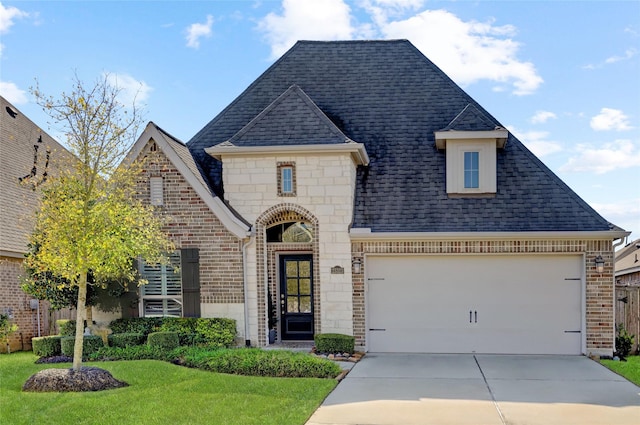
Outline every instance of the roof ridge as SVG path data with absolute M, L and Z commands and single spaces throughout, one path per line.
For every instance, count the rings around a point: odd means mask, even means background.
M 235 141 L 239 140 L 265 119 L 268 115 L 277 110 L 277 108 L 285 103 L 291 96 L 295 96 L 304 102 L 308 109 L 330 132 L 339 138 L 345 143 L 351 141 L 329 118 L 306 93 L 298 84 L 293 84 L 283 92 L 265 108 L 261 111 L 242 128 L 231 137 L 217 146 L 233 146 Z

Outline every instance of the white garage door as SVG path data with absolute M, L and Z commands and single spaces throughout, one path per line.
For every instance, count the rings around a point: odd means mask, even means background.
M 368 256 L 366 262 L 367 296 L 367 350 L 373 352 L 493 353 L 516 354 L 581 354 L 582 298 L 582 256 L 498 255 L 457 256 Z

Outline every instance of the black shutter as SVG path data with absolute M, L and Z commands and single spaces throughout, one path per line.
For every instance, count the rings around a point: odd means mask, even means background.
M 200 291 L 199 268 L 199 250 L 196 248 L 191 248 L 187 249 L 181 249 L 181 264 L 182 286 L 183 317 L 200 317 Z

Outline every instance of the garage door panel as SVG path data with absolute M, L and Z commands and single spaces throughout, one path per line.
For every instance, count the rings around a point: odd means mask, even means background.
M 582 320 L 581 274 L 582 260 L 580 256 L 494 256 L 459 256 L 367 257 L 367 324 L 368 328 L 367 341 L 369 351 L 427 352 L 456 352 L 564 354 L 580 354 L 582 337 L 580 333 Z

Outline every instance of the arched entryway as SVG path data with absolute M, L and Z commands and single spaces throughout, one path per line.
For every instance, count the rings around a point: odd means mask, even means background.
M 256 221 L 256 246 L 258 282 L 258 297 L 265 301 L 258 303 L 258 312 L 260 320 L 259 339 L 267 343 L 269 329 L 277 329 L 277 340 L 310 340 L 320 329 L 320 289 L 318 253 L 319 249 L 318 232 L 318 220 L 307 210 L 295 204 L 279 204 L 264 212 Z

